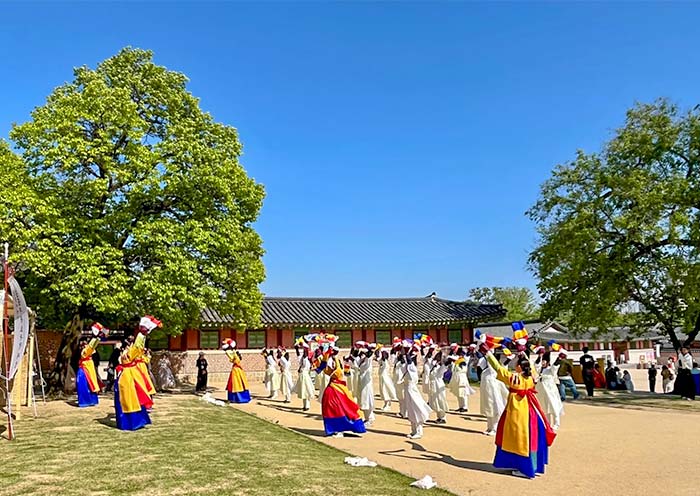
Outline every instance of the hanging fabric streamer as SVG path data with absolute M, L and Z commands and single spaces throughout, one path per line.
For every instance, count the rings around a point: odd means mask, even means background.
M 29 334 L 29 317 L 27 305 L 18 282 L 13 275 L 8 282 L 13 300 L 14 316 L 14 333 L 13 346 L 8 379 L 12 379 L 17 371 L 19 367 L 27 345 Z

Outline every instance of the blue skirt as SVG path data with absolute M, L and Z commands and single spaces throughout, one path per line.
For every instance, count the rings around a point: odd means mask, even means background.
M 118 380 L 117 380 L 114 387 L 115 409 L 117 427 L 121 430 L 126 430 L 133 431 L 142 428 L 151 423 L 151 421 L 146 408 L 142 406 L 140 411 L 128 413 L 123 412 L 119 398 L 119 393 Z
M 228 392 L 228 401 L 232 403 L 247 403 L 251 401 L 250 392 L 247 390 L 239 392 Z
M 78 406 L 82 408 L 87 407 L 94 406 L 99 403 L 98 394 L 93 392 L 90 390 L 87 378 L 83 369 L 79 367 L 76 378 L 76 387 L 78 399 Z
M 366 429 L 363 419 L 358 419 L 353 421 L 344 416 L 345 417 L 331 418 L 323 418 L 325 432 L 327 436 L 330 436 L 337 433 L 347 432 L 362 433 L 366 433 Z
M 495 456 L 493 464 L 495 468 L 518 470 L 530 478 L 534 478 L 538 474 L 544 474 L 545 470 L 545 466 L 548 462 L 548 450 L 545 427 L 543 422 L 539 415 L 537 417 L 538 439 L 537 452 L 531 452 L 529 457 L 507 452 L 498 447 Z

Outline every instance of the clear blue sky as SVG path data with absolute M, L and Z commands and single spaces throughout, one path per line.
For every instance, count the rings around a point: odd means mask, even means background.
M 237 127 L 245 147 L 244 164 L 249 173 L 267 186 L 267 198 L 258 225 L 267 251 L 265 293 L 280 296 L 421 296 L 436 290 L 440 296 L 461 300 L 472 286 L 509 285 L 536 286 L 526 267 L 527 254 L 535 239 L 534 228 L 524 215 L 554 165 L 572 158 L 577 148 L 593 151 L 623 122 L 625 110 L 635 102 L 667 96 L 687 107 L 700 103 L 700 4 L 472 3 L 232 3 L 60 3 L 0 5 L 0 136 L 6 136 L 12 122 L 23 122 L 56 86 L 71 79 L 73 66 L 92 66 L 128 45 L 154 50 L 156 62 L 189 75 L 191 90 L 215 119 Z

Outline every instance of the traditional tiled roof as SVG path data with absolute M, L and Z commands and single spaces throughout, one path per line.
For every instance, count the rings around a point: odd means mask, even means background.
M 574 342 L 612 342 L 627 341 L 658 340 L 662 338 L 656 328 L 651 328 L 640 333 L 635 331 L 628 327 L 615 327 L 599 334 L 597 328 L 591 328 L 585 331 L 577 333 L 572 332 L 564 326 L 554 321 L 543 322 L 535 320 L 525 321 L 525 326 L 530 336 L 535 337 L 541 341 L 554 340 L 561 343 Z M 487 334 L 500 337 L 512 336 L 513 332 L 509 322 L 480 324 L 479 329 Z
M 442 299 L 432 296 L 416 298 L 313 298 L 264 297 L 262 306 L 261 321 L 264 326 L 287 326 L 331 328 L 358 326 L 404 326 L 409 327 L 456 324 L 474 324 L 503 316 L 506 312 L 501 305 L 486 305 L 461 302 Z M 223 316 L 210 309 L 205 309 L 202 313 L 202 321 L 205 326 L 215 326 L 233 323 L 229 316 Z

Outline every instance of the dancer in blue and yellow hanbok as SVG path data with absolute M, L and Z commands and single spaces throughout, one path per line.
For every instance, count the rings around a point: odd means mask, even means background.
M 81 357 L 79 360 L 79 366 L 76 377 L 76 388 L 78 399 L 78 405 L 80 408 L 94 406 L 99 403 L 98 394 L 100 390 L 100 386 L 92 356 L 95 352 L 100 341 L 98 334 L 102 333 L 103 328 L 100 324 L 96 323 L 92 327 L 94 337 L 88 342 L 81 342 Z
M 535 385 L 528 358 L 524 356 L 518 360 L 515 373 L 502 366 L 489 350 L 485 354 L 490 366 L 496 371 L 498 380 L 504 383 L 509 389 L 509 394 L 506 407 L 499 421 L 496 434 L 496 442 L 497 448 L 493 464 L 497 468 L 512 469 L 514 475 L 534 478 L 536 474 L 543 474 L 548 460 L 548 447 L 552 444 L 556 434 L 549 424 L 536 397 Z
M 227 391 L 228 401 L 232 403 L 248 403 L 251 399 L 246 375 L 241 366 L 241 357 L 236 349 L 236 342 L 231 339 L 225 339 L 222 344 L 222 348 L 225 352 L 232 366 L 227 385 Z
M 124 350 L 120 357 L 120 364 L 117 368 L 117 377 L 114 388 L 115 396 L 115 407 L 117 427 L 122 430 L 137 430 L 151 423 L 148 411 L 153 405 L 143 373 L 138 368 L 138 364 L 143 360 L 146 338 L 146 334 L 156 327 L 160 326 L 160 322 L 149 315 L 141 319 L 138 333 L 133 343 Z
M 326 435 L 340 435 L 344 432 L 352 432 L 358 434 L 366 432 L 365 424 L 359 406 L 354 400 L 346 384 L 340 362 L 335 355 L 327 359 L 327 364 L 324 372 L 329 378 L 329 382 L 324 391 L 322 399 L 322 415 Z M 337 355 L 337 347 L 331 352 Z

